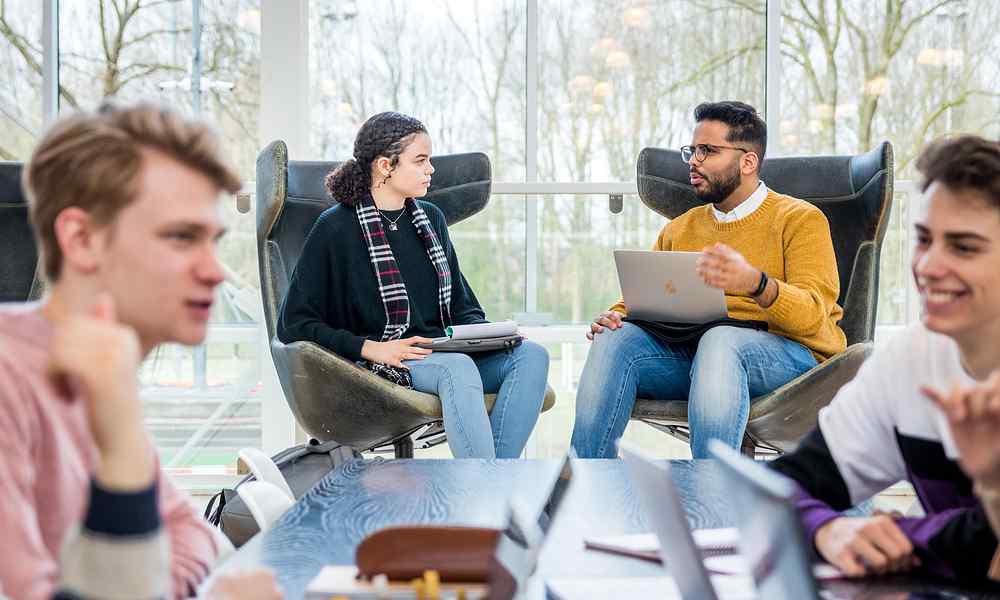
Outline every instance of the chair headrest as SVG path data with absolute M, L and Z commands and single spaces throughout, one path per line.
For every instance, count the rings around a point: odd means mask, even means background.
M 422 199 L 432 203 L 442 210 L 449 226 L 459 222 L 483 210 L 488 202 L 492 183 L 490 162 L 485 154 L 477 152 L 436 156 L 431 160 L 435 170 L 428 193 Z M 287 161 L 287 197 L 332 203 L 324 182 L 327 174 L 340 165 L 341 161 Z
M 855 258 L 863 242 L 874 241 L 879 249 L 886 230 L 893 186 L 893 156 L 890 142 L 883 142 L 872 151 L 856 156 L 808 156 L 765 159 L 761 168 L 761 178 L 770 189 L 810 202 L 822 210 L 829 222 L 840 275 L 840 295 L 837 301 L 843 306 L 851 281 Z M 681 160 L 680 151 L 646 147 L 640 154 L 637 163 L 638 190 L 641 201 L 657 213 L 672 219 L 703 203 L 696 196 L 689 180 L 689 166 Z
M 17 162 L 0 161 L 0 204 L 5 205 L 26 205 L 26 198 L 21 183 L 21 179 L 23 168 L 23 163 Z
M 36 273 L 38 254 L 29 220 L 26 199 L 21 183 L 23 163 L 15 162 L 0 162 L 0 255 L 4 256 L 0 264 L 0 302 L 23 302 L 32 298 L 40 288 L 36 286 Z
M 879 146 L 864 154 L 853 156 L 806 156 L 767 158 L 762 162 L 761 178 L 770 189 L 807 201 L 822 208 L 825 203 L 855 200 L 862 196 L 865 188 L 889 171 L 892 165 L 892 150 L 889 142 L 882 142 Z M 689 166 L 680 159 L 680 151 L 656 148 L 645 148 L 640 153 L 637 163 L 637 177 L 640 200 L 655 212 L 672 219 L 703 203 L 697 198 L 689 181 Z

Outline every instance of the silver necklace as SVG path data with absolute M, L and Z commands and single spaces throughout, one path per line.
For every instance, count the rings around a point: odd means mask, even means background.
M 398 227 L 396 223 L 400 220 L 405 213 L 405 207 L 396 218 L 395 220 L 390 219 L 381 209 L 376 208 L 380 214 L 389 224 L 389 231 L 398 231 Z

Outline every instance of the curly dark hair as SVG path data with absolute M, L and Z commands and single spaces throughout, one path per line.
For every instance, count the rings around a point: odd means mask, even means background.
M 952 190 L 961 191 L 975 191 L 981 193 L 994 208 L 1000 209 L 1000 141 L 989 140 L 975 135 L 964 135 L 960 136 L 940 138 L 930 143 L 922 152 L 916 163 L 917 168 L 923 175 L 922 190 L 926 191 L 934 181 L 940 182 Z
M 372 164 L 378 157 L 389 158 L 393 169 L 396 165 L 400 155 L 416 133 L 428 133 L 425 127 L 418 119 L 396 112 L 382 112 L 371 117 L 362 125 L 355 139 L 352 157 L 340 165 L 326 176 L 325 185 L 331 196 L 340 203 L 352 206 L 365 194 L 369 193 L 372 183 Z
M 766 124 L 753 106 L 739 101 L 721 101 L 700 103 L 694 110 L 694 117 L 696 122 L 701 122 L 707 120 L 719 121 L 728 125 L 730 130 L 726 140 L 732 142 L 741 142 L 749 144 L 758 155 L 758 165 L 764 160 L 767 144 L 767 129 Z

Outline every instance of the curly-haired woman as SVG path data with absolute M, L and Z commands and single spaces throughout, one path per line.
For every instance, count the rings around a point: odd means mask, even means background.
M 374 115 L 363 124 L 355 139 L 353 156 L 326 177 L 326 186 L 338 204 L 324 212 L 315 223 L 293 274 L 278 324 L 278 338 L 287 343 L 302 340 L 315 342 L 399 384 L 440 396 L 449 445 L 455 457 L 518 458 L 537 420 L 545 393 L 549 359 L 545 348 L 528 340 L 511 350 L 472 354 L 434 352 L 416 345 L 443 335 L 447 326 L 485 322 L 485 313 L 461 272 L 443 213 L 433 204 L 415 199 L 426 195 L 434 169 L 430 160 L 433 145 L 425 127 L 417 119 L 391 111 Z M 483 400 L 483 392 L 498 394 L 492 412 L 488 415 Z

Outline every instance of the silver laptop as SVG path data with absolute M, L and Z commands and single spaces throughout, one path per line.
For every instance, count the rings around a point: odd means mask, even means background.
M 758 463 L 741 455 L 718 440 L 711 440 L 709 451 L 722 467 L 725 474 L 726 489 L 732 490 L 732 506 L 735 510 L 740 534 L 740 551 L 747 563 L 761 598 L 780 600 L 818 600 L 822 597 L 830 598 L 832 594 L 821 594 L 813 574 L 801 523 L 793 502 L 795 490 L 790 480 Z
M 672 480 L 669 463 L 655 460 L 637 447 L 619 440 L 619 449 L 634 491 L 638 496 L 646 520 L 659 540 L 659 554 L 662 562 L 667 568 L 684 600 L 752 600 L 758 596 L 751 580 L 744 577 L 710 577 L 703 561 L 702 553 L 695 541 L 688 523 L 685 511 Z
M 695 272 L 695 262 L 702 253 L 692 252 L 615 250 L 614 254 L 622 295 L 630 318 L 643 320 L 680 323 L 702 323 L 727 317 L 727 309 L 724 291 L 708 286 Z
M 630 444 L 619 441 L 619 447 L 632 487 L 639 499 L 641 509 L 659 542 L 658 552 L 666 570 L 660 577 L 570 578 L 549 579 L 546 583 L 549 596 L 558 600 L 581 600 L 615 598 L 656 598 L 660 600 L 754 600 L 758 598 L 751 578 L 744 576 L 710 576 L 703 562 L 701 551 L 696 544 L 688 524 L 685 512 L 671 478 L 669 464 L 655 461 Z
M 541 550 L 569 490 L 573 475 L 572 460 L 575 456 L 571 448 L 562 462 L 543 505 L 537 513 L 527 508 L 516 495 L 510 500 L 507 525 L 501 532 L 490 568 L 488 600 L 511 600 L 522 595 L 530 577 L 535 571 Z

